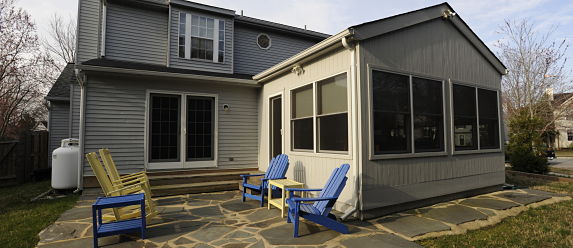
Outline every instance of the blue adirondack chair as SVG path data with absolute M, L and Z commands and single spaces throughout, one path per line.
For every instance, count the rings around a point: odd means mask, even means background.
M 289 163 L 288 156 L 285 154 L 280 154 L 272 159 L 267 170 L 266 174 L 262 174 L 240 175 L 243 179 L 242 186 L 243 184 L 243 190 L 242 201 L 245 201 L 246 197 L 254 199 L 260 201 L 261 207 L 264 205 L 264 201 L 265 195 L 268 190 L 267 186 L 268 184 L 268 180 L 278 179 L 282 179 L 286 178 L 285 175 L 288 169 Z M 248 184 L 247 180 L 249 177 L 262 176 L 261 183 L 260 185 Z M 249 194 L 245 191 L 248 189 L 254 190 L 261 193 L 258 195 Z
M 331 210 L 345 186 L 347 179 L 346 175 L 350 167 L 350 164 L 344 164 L 334 170 L 323 189 L 306 189 L 290 188 L 286 190 L 290 192 L 287 202 L 289 207 L 287 219 L 288 223 L 294 222 L 294 237 L 298 237 L 299 217 L 301 217 L 326 227 L 344 234 L 348 234 L 349 232 L 347 227 L 343 224 L 336 221 L 336 217 L 330 213 Z M 296 192 L 307 192 L 310 191 L 320 191 L 318 198 L 305 198 L 297 197 L 293 194 Z M 312 204 L 302 202 L 304 202 L 315 202 Z

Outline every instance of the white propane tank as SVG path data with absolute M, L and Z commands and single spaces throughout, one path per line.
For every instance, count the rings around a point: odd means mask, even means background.
M 53 151 L 52 156 L 52 169 L 51 184 L 52 188 L 57 189 L 72 189 L 77 187 L 78 166 L 79 146 L 79 140 L 70 138 L 71 139 L 63 139 L 61 142 L 61 146 Z

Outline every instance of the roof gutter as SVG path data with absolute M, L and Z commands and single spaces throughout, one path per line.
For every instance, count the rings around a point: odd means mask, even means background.
M 342 41 L 351 39 L 354 34 L 354 29 L 346 29 L 341 32 L 328 38 L 284 61 L 254 76 L 253 79 L 259 83 L 263 83 L 269 80 L 278 75 L 291 70 L 291 67 L 309 61 L 322 55 L 338 47 L 343 47 L 344 45 Z
M 77 65 L 77 68 L 87 71 L 130 74 L 144 76 L 151 76 L 170 77 L 175 78 L 190 79 L 212 81 L 239 84 L 244 86 L 259 87 L 256 81 L 249 79 L 232 78 L 202 75 L 169 72 L 165 72 L 142 70 L 121 68 L 100 66 L 86 65 Z

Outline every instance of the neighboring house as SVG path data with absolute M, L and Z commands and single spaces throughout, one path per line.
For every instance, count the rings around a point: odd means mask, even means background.
M 448 4 L 444 3 L 415 11 L 350 27 L 312 47 L 254 76 L 262 88 L 258 103 L 260 116 L 259 145 L 259 167 L 264 170 L 270 157 L 282 151 L 289 155 L 292 169 L 288 170 L 287 177 L 305 182 L 309 188 L 318 188 L 326 180 L 331 170 L 343 163 L 349 163 L 352 167 L 346 187 L 337 203 L 336 209 L 344 211 L 359 210 L 361 217 L 368 218 L 399 210 L 425 205 L 442 200 L 492 190 L 498 190 L 505 181 L 504 156 L 500 143 L 503 132 L 501 124 L 502 114 L 500 103 L 501 79 L 507 69 Z
M 554 137 L 552 137 L 553 145 L 554 149 L 573 148 L 573 110 L 571 109 L 573 102 L 573 93 L 558 93 L 556 94 L 552 94 L 553 102 L 556 114 L 560 117 L 555 120 L 555 129 L 556 133 Z
M 74 63 L 68 63 L 62 71 L 47 95 L 45 98 L 49 103 L 48 110 L 48 123 L 49 139 L 48 152 L 51 158 L 52 151 L 59 147 L 62 139 L 71 138 L 71 126 L 70 93 L 77 83 L 74 71 Z
M 309 187 L 322 187 L 332 169 L 343 163 L 350 163 L 349 180 L 335 208 L 341 211 L 358 210 L 362 217 L 369 217 L 445 199 L 496 189 L 505 182 L 504 157 L 500 145 L 503 134 L 499 96 L 501 78 L 507 69 L 446 3 L 351 27 L 333 36 L 238 15 L 234 11 L 180 0 L 80 0 L 78 19 L 77 68 L 78 86 L 71 89 L 71 137 L 79 138 L 82 155 L 104 147 L 110 148 L 122 174 L 139 171 L 252 168 L 266 170 L 270 157 L 286 152 L 290 160 L 289 178 L 304 182 Z M 84 178 L 93 178 L 89 167 L 80 155 Z

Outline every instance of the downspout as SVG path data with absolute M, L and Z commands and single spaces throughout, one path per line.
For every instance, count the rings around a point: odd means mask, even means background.
M 351 85 L 351 91 L 352 99 L 354 99 L 353 103 L 355 116 L 359 115 L 358 114 L 357 92 L 356 89 L 357 85 L 356 64 L 356 45 L 352 38 L 353 32 L 351 34 L 342 38 L 341 40 L 343 47 L 349 50 L 351 55 L 350 58 L 351 67 L 350 71 Z M 362 151 L 356 148 L 358 147 L 357 141 L 360 136 L 354 133 L 353 144 L 353 151 L 356 155 L 354 160 L 358 162 L 353 165 L 354 175 L 354 181 L 355 185 L 354 189 L 356 202 L 355 201 L 354 207 L 346 211 L 341 217 L 342 220 L 345 220 L 359 209 L 359 198 L 360 194 L 359 189 L 360 185 L 359 180 L 359 174 L 360 160 L 358 155 Z M 355 118 L 353 130 L 359 131 L 357 118 Z
M 79 149 L 78 164 L 79 168 L 78 169 L 77 188 L 73 193 L 80 193 L 83 189 L 83 174 L 84 166 L 83 162 L 84 146 L 84 142 L 85 124 L 84 126 L 85 120 L 85 111 L 86 93 L 85 89 L 86 81 L 86 76 L 79 69 L 75 69 L 76 77 L 79 83 L 81 92 L 80 101 L 80 105 L 79 136 Z

